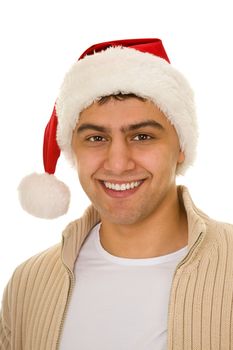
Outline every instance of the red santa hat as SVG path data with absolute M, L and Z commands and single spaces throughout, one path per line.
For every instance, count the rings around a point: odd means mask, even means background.
M 171 65 L 162 43 L 161 39 L 132 39 L 106 42 L 94 45 L 87 49 L 66 74 L 51 117 L 45 130 L 43 152 L 45 174 L 31 174 L 23 179 L 19 187 L 19 196 L 22 207 L 32 215 L 45 218 L 54 218 L 66 213 L 69 205 L 70 192 L 67 186 L 56 178 L 54 174 L 61 150 L 70 162 L 74 162 L 71 144 L 72 134 L 81 112 L 101 97 L 119 93 L 126 94 L 132 93 L 141 97 L 149 99 L 157 105 L 175 128 L 179 139 L 181 149 L 185 155 L 185 161 L 177 167 L 177 174 L 184 174 L 186 170 L 194 161 L 197 141 L 197 126 L 193 94 L 192 90 L 183 75 Z

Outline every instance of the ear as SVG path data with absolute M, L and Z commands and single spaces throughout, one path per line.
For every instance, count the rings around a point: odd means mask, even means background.
M 184 151 L 181 151 L 180 149 L 178 157 L 177 164 L 180 164 L 184 162 L 185 158 Z

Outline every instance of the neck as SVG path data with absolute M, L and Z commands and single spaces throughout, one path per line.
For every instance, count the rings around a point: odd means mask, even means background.
M 139 258 L 149 258 L 168 254 L 180 249 L 186 245 L 187 245 L 188 236 L 187 221 L 186 213 L 182 201 L 179 197 L 178 191 L 175 185 L 164 199 L 155 212 L 145 219 L 130 225 L 124 225 L 114 224 L 110 222 L 105 218 L 101 218 L 100 240 L 103 248 L 111 254 L 115 256 L 134 259 Z

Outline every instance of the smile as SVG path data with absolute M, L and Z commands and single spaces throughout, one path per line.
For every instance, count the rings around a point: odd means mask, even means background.
M 124 191 L 133 189 L 139 186 L 143 181 L 141 180 L 142 181 L 137 181 L 124 183 L 118 184 L 120 183 L 115 183 L 115 184 L 110 182 L 104 181 L 103 182 L 105 187 L 112 190 L 117 191 Z

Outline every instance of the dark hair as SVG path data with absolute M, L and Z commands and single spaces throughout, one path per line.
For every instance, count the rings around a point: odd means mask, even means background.
M 139 96 L 133 93 L 124 94 L 120 92 L 120 93 L 110 95 L 106 96 L 100 97 L 97 102 L 102 105 L 103 104 L 110 100 L 110 99 L 114 99 L 120 101 L 130 98 L 136 98 L 144 102 L 148 99 Z

